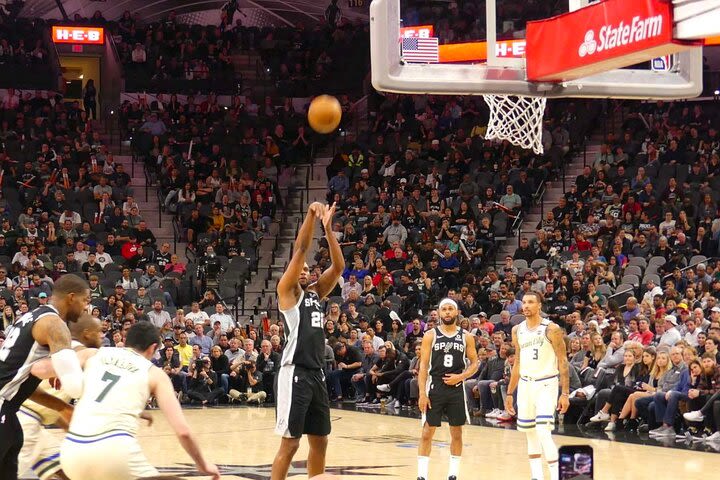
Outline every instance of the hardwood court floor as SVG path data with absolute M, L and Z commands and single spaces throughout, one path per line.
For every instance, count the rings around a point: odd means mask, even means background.
M 333 421 L 327 460 L 328 471 L 349 480 L 416 479 L 416 444 L 421 425 L 417 419 L 333 409 L 331 413 Z M 280 439 L 273 434 L 274 412 L 273 408 L 237 407 L 233 408 L 186 409 L 185 413 L 208 458 L 222 467 L 223 479 L 238 479 L 269 480 L 270 467 Z M 694 478 L 703 479 L 717 478 L 720 468 L 720 454 L 708 453 L 555 435 L 557 444 L 591 443 L 595 452 L 595 480 L 614 479 L 653 480 Z M 470 425 L 464 428 L 464 447 L 460 480 L 498 479 L 505 480 L 526 480 L 530 478 L 524 435 L 516 431 Z M 149 460 L 163 472 L 195 477 L 190 460 L 179 445 L 160 412 L 152 411 L 156 422 L 150 427 L 143 425 L 140 430 L 140 441 Z M 444 426 L 437 431 L 430 466 L 430 480 L 445 480 L 447 473 L 449 432 Z M 307 455 L 307 443 L 303 441 L 289 475 L 307 479 L 304 461 Z

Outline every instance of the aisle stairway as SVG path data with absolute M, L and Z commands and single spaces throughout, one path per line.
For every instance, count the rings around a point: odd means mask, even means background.
M 524 218 L 520 230 L 520 235 L 529 239 L 534 238 L 537 224 L 541 221 L 543 214 L 557 206 L 559 200 L 575 181 L 576 177 L 581 174 L 585 163 L 592 164 L 600 148 L 600 139 L 594 139 L 587 146 L 586 152 L 580 151 L 565 167 L 564 191 L 562 178 L 551 182 L 547 182 L 544 195 L 541 202 L 531 208 Z M 514 236 L 509 238 L 501 245 L 495 258 L 496 267 L 504 264 L 505 255 L 513 255 L 519 243 L 517 232 Z
M 241 51 L 231 56 L 232 63 L 236 76 L 241 84 L 242 95 L 252 95 L 255 99 L 269 95 L 274 95 L 276 90 L 274 81 L 269 76 L 262 62 L 260 54 L 256 51 Z

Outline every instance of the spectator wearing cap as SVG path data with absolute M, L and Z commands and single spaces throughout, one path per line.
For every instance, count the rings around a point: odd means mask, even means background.
M 39 305 L 47 305 L 49 298 L 48 293 L 47 293 L 43 291 L 39 293 L 38 292 L 37 298 L 38 296 Z
M 663 292 L 662 288 L 656 285 L 653 279 L 648 279 L 646 283 L 646 292 L 643 296 L 642 303 L 653 304 L 653 299 L 657 296 L 662 296 Z
M 353 375 L 359 371 L 362 366 L 362 354 L 355 346 L 349 346 L 342 342 L 338 342 L 334 348 L 334 352 L 337 369 L 329 372 L 327 378 L 328 388 L 331 397 L 331 401 L 341 401 L 343 398 L 343 391 L 347 391 L 350 385 Z
M 673 315 L 666 315 L 664 318 L 664 331 L 659 341 L 659 345 L 664 345 L 672 347 L 682 339 L 680 333 L 677 328 L 678 324 L 677 318 Z

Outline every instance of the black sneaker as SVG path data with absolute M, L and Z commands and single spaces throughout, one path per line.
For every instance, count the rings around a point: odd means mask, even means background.
M 425 478 L 423 477 L 417 477 L 417 480 L 425 480 Z
M 457 477 L 455 476 L 450 476 L 449 475 L 448 480 L 457 480 Z
M 627 431 L 633 431 L 638 429 L 639 423 L 637 419 L 628 419 L 625 424 L 625 428 L 623 428 Z

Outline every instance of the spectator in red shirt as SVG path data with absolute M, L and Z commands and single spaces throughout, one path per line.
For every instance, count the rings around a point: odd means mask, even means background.
M 132 232 L 129 237 L 129 241 L 124 244 L 121 248 L 121 255 L 127 260 L 131 260 L 135 255 L 136 257 L 138 248 L 140 245 L 137 241 L 136 235 Z
M 634 196 L 630 195 L 627 200 L 627 202 L 623 205 L 622 209 L 623 219 L 629 211 L 636 219 L 638 217 L 642 209 L 641 203 L 637 202 Z
M 654 334 L 650 331 L 649 322 L 645 317 L 639 316 L 641 317 L 634 318 L 629 321 L 630 329 L 630 333 L 627 340 L 637 341 L 646 346 L 650 345 L 654 338 Z M 637 329 L 634 332 L 633 329 Z

